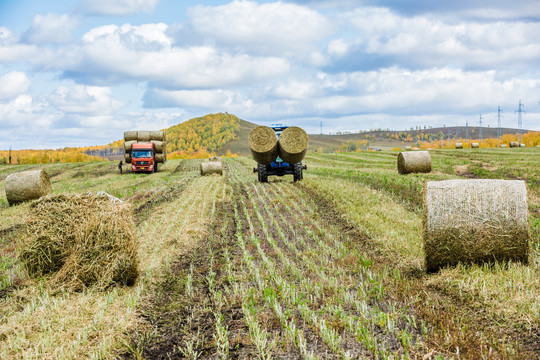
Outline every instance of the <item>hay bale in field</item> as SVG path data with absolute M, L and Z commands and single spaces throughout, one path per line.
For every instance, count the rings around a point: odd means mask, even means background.
M 479 148 L 479 144 L 480 143 L 476 142 L 471 144 L 471 148 Z
M 270 127 L 264 126 L 258 126 L 249 133 L 248 141 L 252 156 L 257 163 L 268 165 L 278 157 L 278 142 L 276 134 Z
M 507 145 L 505 144 L 501 144 L 500 147 L 503 148 L 507 148 Z
M 162 153 L 166 151 L 166 143 L 162 141 L 154 140 L 149 141 L 154 144 L 156 152 L 158 153 Z
M 519 143 L 516 141 L 511 141 L 510 143 L 510 147 L 519 147 Z
M 413 148 L 410 146 L 405 146 L 405 150 L 410 150 Z
M 212 156 L 210 157 L 209 157 L 208 161 L 211 162 L 221 162 L 221 157 L 216 156 Z
M 126 163 L 130 164 L 132 161 L 132 159 L 129 153 L 125 153 L 124 155 L 124 159 L 125 163 Z
M 202 162 L 200 165 L 200 172 L 202 176 L 214 174 L 217 174 L 222 175 L 223 171 L 223 167 L 221 162 Z
M 398 171 L 400 174 L 417 173 L 427 173 L 431 171 L 431 157 L 429 151 L 419 151 L 415 152 L 399 152 L 397 162 Z
M 149 131 L 138 131 L 138 136 L 137 138 L 138 142 L 149 142 L 150 140 L 150 136 L 151 132 Z
M 125 141 L 124 144 L 124 149 L 125 153 L 130 153 L 132 149 L 133 144 L 137 143 L 137 141 L 135 140 L 131 140 L 129 141 Z
M 91 193 L 70 195 L 64 194 L 46 196 L 33 203 L 26 218 L 26 237 L 20 243 L 19 259 L 31 277 L 46 277 L 51 285 L 76 290 L 91 286 L 106 287 L 114 284 L 133 285 L 139 273 L 137 256 L 138 244 L 135 235 L 135 227 L 131 205 L 100 191 L 96 194 Z
M 455 148 L 458 149 L 463 149 L 463 143 L 455 143 Z
M 292 126 L 285 129 L 281 134 L 278 143 L 278 154 L 281 159 L 290 164 L 300 163 L 304 159 L 308 146 L 308 135 L 301 127 Z
M 520 144 L 520 147 L 526 147 L 526 144 L 522 144 L 524 143 Z
M 527 193 L 524 180 L 495 180 L 479 179 L 477 180 L 453 180 L 430 182 L 424 185 L 424 244 L 426 267 L 429 272 L 436 271 L 442 267 L 459 263 L 479 263 L 497 261 L 516 261 L 528 263 L 530 248 L 530 238 L 528 222 Z
M 45 170 L 34 170 L 30 171 L 21 172 L 8 175 L 5 181 L 5 193 L 9 204 L 12 205 L 31 200 L 37 199 L 50 193 L 51 191 L 51 185 L 49 176 Z
M 156 153 L 155 155 L 155 159 L 157 163 L 164 163 L 166 160 L 166 153 Z
M 150 131 L 149 139 L 152 140 L 164 142 L 166 141 L 166 136 L 164 131 Z
M 136 131 L 125 131 L 124 134 L 124 140 L 127 141 L 136 141 L 138 138 L 138 132 Z

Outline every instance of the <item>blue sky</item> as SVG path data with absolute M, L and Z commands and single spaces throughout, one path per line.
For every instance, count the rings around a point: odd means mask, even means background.
M 406 0 L 222 1 L 122 0 L 0 1 L 0 149 L 53 148 L 104 144 L 122 137 L 123 131 L 131 129 L 161 129 L 208 113 L 227 112 L 257 124 L 282 123 L 299 126 L 318 134 L 321 121 L 324 132 L 351 131 L 385 128 L 400 130 L 412 127 L 477 124 L 481 113 L 485 125 L 496 126 L 496 109 L 502 106 L 504 127 L 516 127 L 518 101 L 525 103 L 524 129 L 540 129 L 540 2 L 515 0 L 456 1 Z

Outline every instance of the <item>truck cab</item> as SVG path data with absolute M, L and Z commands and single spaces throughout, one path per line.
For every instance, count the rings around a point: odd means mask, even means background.
M 157 172 L 158 170 L 157 161 L 156 163 L 155 156 L 156 152 L 154 143 L 150 142 L 143 143 L 136 143 L 132 145 L 131 156 L 131 168 L 132 172 Z

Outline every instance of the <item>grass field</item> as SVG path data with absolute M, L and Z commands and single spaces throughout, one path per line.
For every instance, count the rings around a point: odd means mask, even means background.
M 168 161 L 159 173 L 150 175 L 119 174 L 114 162 L 42 165 L 50 174 L 54 193 L 74 193 L 102 190 L 133 204 L 139 243 L 141 277 L 134 287 L 117 287 L 104 291 L 64 292 L 50 287 L 45 279 L 28 279 L 17 260 L 17 242 L 24 234 L 24 221 L 29 204 L 9 207 L 4 194 L 4 178 L 11 172 L 26 170 L 32 166 L 0 166 L 0 359 L 107 359 L 111 358 L 158 359 L 180 358 L 197 359 L 531 359 L 540 358 L 540 148 L 509 149 L 432 150 L 433 171 L 428 174 L 401 176 L 396 171 L 397 152 L 307 154 L 304 180 L 293 184 L 291 176 L 270 178 L 268 184 L 259 184 L 251 170 L 255 162 L 245 157 L 224 159 L 225 176 L 199 177 L 199 160 Z M 533 241 L 530 264 L 464 265 L 430 274 L 424 272 L 422 240 L 422 185 L 424 181 L 463 178 L 525 179 L 528 186 L 529 219 Z

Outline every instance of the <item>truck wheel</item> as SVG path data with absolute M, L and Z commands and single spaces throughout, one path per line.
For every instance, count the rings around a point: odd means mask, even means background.
M 303 169 L 301 161 L 300 163 L 294 164 L 293 167 L 293 176 L 294 182 L 298 181 L 303 179 Z
M 263 183 L 267 183 L 268 182 L 268 178 L 266 165 L 262 164 L 258 164 L 258 180 Z
M 156 162 L 154 166 L 154 173 L 157 173 L 158 171 L 158 163 Z

